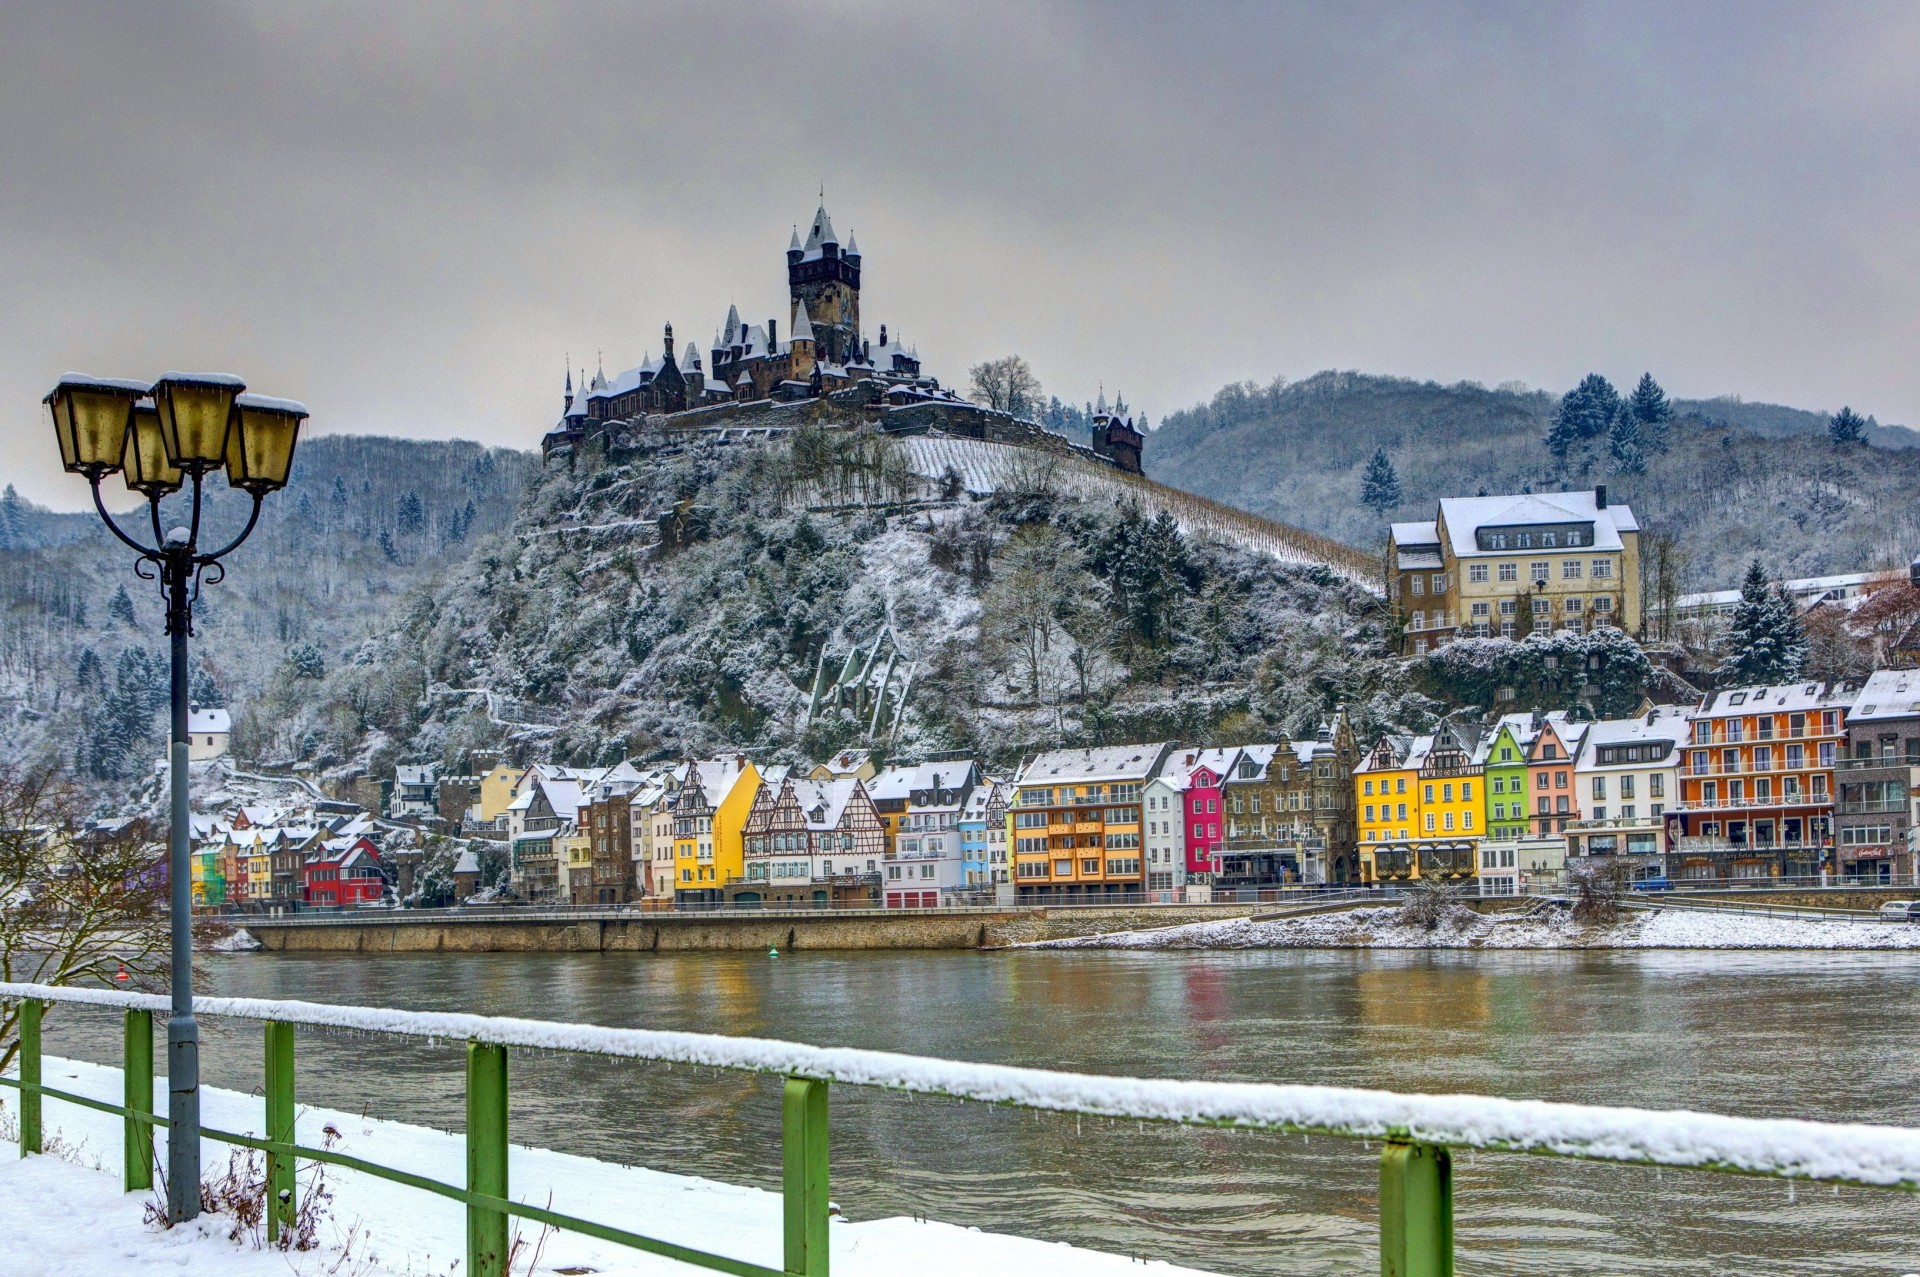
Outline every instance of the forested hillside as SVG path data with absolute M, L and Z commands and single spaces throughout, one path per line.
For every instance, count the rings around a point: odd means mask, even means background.
M 1377 598 L 1329 570 L 1186 535 L 1175 520 L 1106 493 L 1083 497 L 1044 453 L 1006 448 L 1017 460 L 990 494 L 973 492 L 953 469 L 917 474 L 914 447 L 885 436 L 807 429 L 781 439 L 743 443 L 691 432 L 681 444 L 555 460 L 535 482 L 513 527 L 483 541 L 467 564 L 409 602 L 400 626 L 312 688 L 281 684 L 243 714 L 246 748 L 265 758 L 305 755 L 325 767 L 382 769 L 410 757 L 458 762 L 480 746 L 576 763 L 742 747 L 818 758 L 847 743 L 872 743 L 901 755 L 963 748 L 1003 762 L 1048 743 L 1180 738 L 1196 741 L 1310 729 L 1335 705 L 1349 705 L 1363 729 L 1422 719 L 1426 706 L 1384 654 L 1385 618 Z
M 1145 465 L 1154 478 L 1361 546 L 1379 545 L 1388 520 L 1430 517 L 1439 496 L 1547 490 L 1605 482 L 1616 499 L 1631 503 L 1644 526 L 1677 539 L 1682 559 L 1680 590 L 1730 587 L 1755 556 L 1783 577 L 1902 565 L 1920 548 L 1920 505 L 1911 498 L 1920 477 L 1920 450 L 1832 442 L 1817 414 L 1729 400 L 1675 402 L 1658 440 L 1643 438 L 1625 460 L 1615 455 L 1604 432 L 1573 443 L 1563 462 L 1547 447 L 1560 397 L 1514 385 L 1492 390 L 1469 382 L 1450 386 L 1354 373 L 1323 372 L 1301 382 L 1226 386 L 1211 402 L 1168 416 L 1148 438 Z M 1364 477 L 1376 452 L 1384 452 L 1398 490 L 1372 508 L 1362 504 Z M 1900 439 L 1902 433 L 1868 423 L 1867 438 Z
M 301 444 L 288 488 L 268 499 L 260 525 L 230 561 L 228 579 L 205 589 L 196 610 L 196 696 L 209 703 L 253 700 L 264 687 L 298 682 L 310 687 L 386 623 L 392 602 L 465 557 L 472 544 L 509 522 L 536 457 L 470 443 L 320 435 Z M 9 757 L 52 751 L 95 779 L 119 780 L 149 767 L 159 757 L 165 729 L 166 653 L 158 586 L 134 576 L 133 557 L 89 514 L 52 513 L 8 491 L 0 501 L 0 714 L 6 719 Z M 211 537 L 237 531 L 250 500 L 216 481 L 210 500 Z M 113 501 L 127 496 L 112 478 Z

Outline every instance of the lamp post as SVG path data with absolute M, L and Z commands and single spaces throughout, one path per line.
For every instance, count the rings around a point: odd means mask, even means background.
M 135 574 L 158 581 L 166 602 L 165 630 L 171 643 L 170 820 L 169 854 L 171 1010 L 167 1028 L 168 1118 L 168 1218 L 172 1223 L 193 1219 L 200 1209 L 200 1141 L 197 1026 L 193 1009 L 191 931 L 191 833 L 188 788 L 188 639 L 192 632 L 192 606 L 202 584 L 218 583 L 225 575 L 221 560 L 238 548 L 257 524 L 263 498 L 287 482 L 305 406 L 292 401 L 249 395 L 240 379 L 222 375 L 169 373 L 153 383 L 67 374 L 46 398 L 66 470 L 89 480 L 96 509 L 113 534 L 136 553 Z M 249 492 L 253 506 L 239 536 L 217 550 L 203 551 L 200 545 L 203 483 L 207 475 L 225 468 L 230 486 Z M 152 540 L 148 545 L 121 528 L 108 513 L 99 488 L 103 478 L 121 472 L 128 488 L 148 501 Z M 161 501 L 189 485 L 191 510 L 188 524 L 162 531 Z

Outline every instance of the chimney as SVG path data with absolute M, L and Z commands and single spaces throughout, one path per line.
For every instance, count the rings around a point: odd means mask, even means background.
M 1608 506 L 1606 485 L 1596 485 L 1594 492 L 1596 509 L 1605 510 Z
M 768 342 L 770 355 L 777 347 L 777 330 L 776 321 L 770 318 L 767 322 Z

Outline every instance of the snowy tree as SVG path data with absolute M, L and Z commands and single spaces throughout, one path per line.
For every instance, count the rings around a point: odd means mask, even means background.
M 1806 655 L 1806 643 L 1795 602 L 1781 590 L 1772 586 L 1759 560 L 1753 560 L 1742 583 L 1740 598 L 1725 637 L 1725 653 L 1714 674 L 1726 686 L 1768 685 L 1797 679 Z
M 1545 441 L 1557 461 L 1564 465 L 1575 448 L 1589 445 L 1608 431 L 1618 410 L 1619 396 L 1609 381 L 1599 373 L 1590 373 L 1563 398 L 1557 409 Z
M 189 698 L 192 705 L 201 708 L 215 708 L 227 706 L 227 697 L 212 670 L 203 664 L 196 664 L 189 673 Z
M 1639 425 L 1639 446 L 1643 454 L 1663 453 L 1667 452 L 1673 411 L 1664 390 L 1652 377 L 1650 372 L 1644 372 L 1628 400 L 1631 410 Z
M 287 662 L 292 678 L 317 681 L 325 677 L 326 669 L 324 657 L 318 646 L 311 642 L 301 642 L 288 650 Z
M 1629 404 L 1623 403 L 1616 411 L 1608 434 L 1608 449 L 1613 471 L 1625 475 L 1636 475 L 1645 472 L 1645 463 L 1640 420 Z
M 1829 418 L 1827 429 L 1830 441 L 1837 446 L 1864 443 L 1866 422 L 1848 406 L 1844 406 L 1841 410 Z
M 1380 516 L 1400 505 L 1403 499 L 1403 492 L 1392 463 L 1385 449 L 1381 447 L 1375 450 L 1363 473 L 1361 499 L 1364 506 Z
M 1017 416 L 1029 416 L 1042 410 L 1041 385 L 1026 360 L 1017 354 L 975 364 L 970 370 L 970 398 L 990 408 Z
M 109 605 L 108 613 L 111 618 L 130 628 L 136 627 L 136 619 L 132 599 L 123 583 L 117 589 Z
M 400 565 L 402 561 L 401 556 L 394 542 L 391 532 L 383 527 L 377 535 L 377 544 L 389 563 L 396 565 Z
M 424 510 L 419 493 L 410 489 L 402 494 L 397 505 L 396 519 L 400 532 L 405 535 L 416 535 L 423 529 L 425 520 Z

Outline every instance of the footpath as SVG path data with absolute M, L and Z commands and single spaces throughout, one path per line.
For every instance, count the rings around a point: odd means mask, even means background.
M 263 1237 L 226 1215 L 204 1215 L 192 1225 L 164 1230 L 144 1220 L 155 1193 L 121 1194 L 119 1118 L 48 1098 L 44 1105 L 49 1154 L 21 1160 L 16 1143 L 0 1140 L 0 1265 L 9 1277 L 100 1277 L 166 1273 L 210 1277 L 344 1277 L 457 1276 L 464 1267 L 464 1209 L 451 1200 L 327 1166 L 324 1185 L 332 1196 L 314 1232 L 318 1247 L 304 1253 L 266 1249 Z M 509 1155 L 512 1197 L 777 1270 L 782 1256 L 782 1202 L 771 1192 L 515 1145 Z M 857 1222 L 836 1215 L 829 1230 L 833 1277 L 969 1277 L 984 1272 L 1025 1277 L 1207 1277 L 1196 1270 L 941 1223 L 894 1217 Z M 464 1145 L 456 1134 L 322 1108 L 302 1107 L 297 1118 L 298 1139 L 457 1184 L 464 1179 Z M 594 1273 L 614 1277 L 680 1277 L 708 1271 L 577 1235 L 547 1232 L 521 1222 L 516 1274 Z M 109 1102 L 120 1102 L 123 1081 L 119 1069 L 48 1056 L 45 1084 Z M 203 1121 L 209 1126 L 258 1136 L 263 1106 L 257 1096 L 203 1086 Z M 231 1147 L 207 1140 L 202 1163 L 209 1180 L 227 1169 Z M 0 1132 L 13 1136 L 18 1104 L 10 1091 L 0 1102 Z M 157 1108 L 166 1111 L 165 1078 L 155 1078 Z M 312 1167 L 302 1166 L 302 1190 L 312 1183 Z

